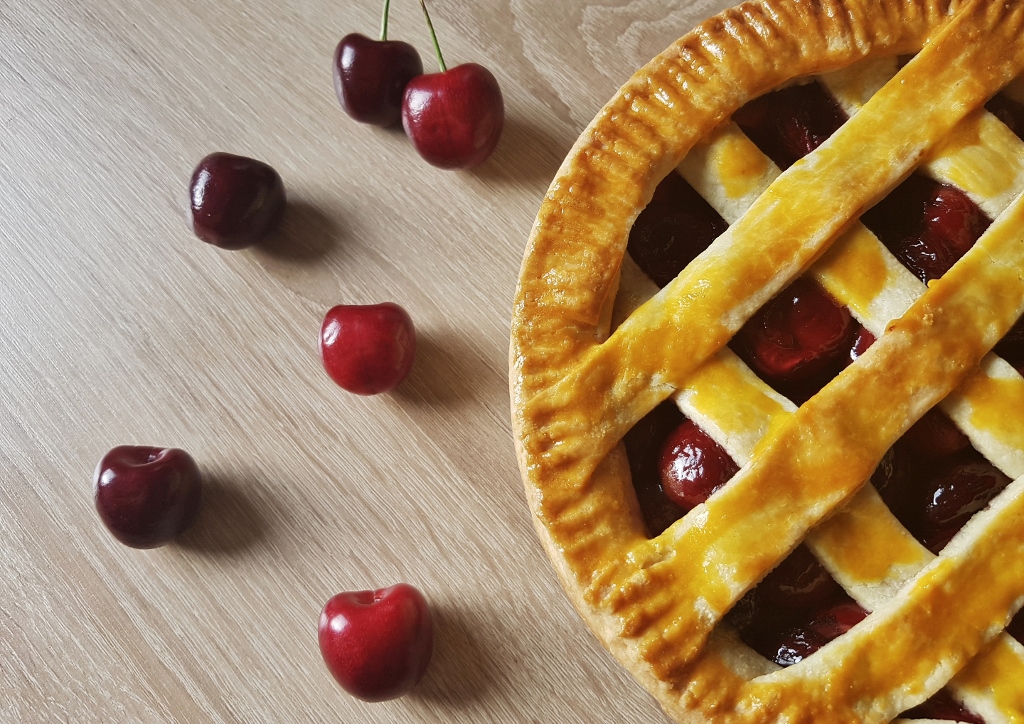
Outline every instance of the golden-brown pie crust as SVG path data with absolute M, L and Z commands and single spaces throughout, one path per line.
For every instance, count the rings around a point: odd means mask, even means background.
M 1017 480 L 936 558 L 920 550 L 862 484 L 892 442 L 929 408 L 945 398 L 962 401 L 962 416 L 995 416 L 977 427 L 1005 449 L 1010 469 L 1024 452 L 1021 427 L 1005 423 L 1003 389 L 1024 390 L 1024 381 L 983 357 L 1024 310 L 1024 199 L 1013 201 L 960 264 L 918 296 L 863 357 L 796 412 L 761 391 L 719 350 L 754 311 L 809 266 L 851 288 L 843 302 L 868 308 L 878 293 L 870 275 L 848 284 L 849 258 L 870 259 L 870 244 L 858 242 L 854 220 L 925 158 L 939 159 L 974 122 L 971 113 L 1024 69 L 1024 2 L 856 1 L 769 0 L 745 4 L 705 22 L 639 71 L 604 108 L 574 146 L 547 193 L 529 241 L 513 309 L 510 380 L 517 454 L 538 532 L 570 598 L 599 639 L 679 721 L 885 721 L 926 698 L 952 678 L 971 703 L 994 722 L 1024 715 L 1024 646 L 999 633 L 1024 597 L 1024 480 Z M 608 335 L 629 230 L 659 181 L 744 102 L 792 79 L 841 69 L 863 59 L 918 53 L 827 143 L 773 181 L 708 251 Z M 646 539 L 620 439 L 643 415 L 674 392 L 706 405 L 703 390 L 744 393 L 745 426 L 758 431 L 755 455 L 728 485 L 657 538 Z M 873 613 L 864 623 L 797 666 L 774 672 L 717 623 L 737 599 L 811 532 L 811 547 Z M 863 535 L 889 549 L 844 556 Z M 858 585 L 857 577 L 903 584 L 903 592 Z

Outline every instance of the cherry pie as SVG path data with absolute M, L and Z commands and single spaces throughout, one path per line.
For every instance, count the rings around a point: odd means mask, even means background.
M 568 594 L 595 634 L 676 719 L 683 721 L 879 721 L 938 718 L 977 722 L 1024 720 L 1024 617 L 1012 618 L 1024 602 L 1024 312 L 1024 83 L 1024 4 L 1020 0 L 762 0 L 737 7 L 703 23 L 638 72 L 603 109 L 574 146 L 546 195 L 527 248 L 513 310 L 510 379 L 517 453 L 536 527 Z

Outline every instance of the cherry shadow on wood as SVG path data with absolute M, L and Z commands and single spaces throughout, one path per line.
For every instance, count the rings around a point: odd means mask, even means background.
M 255 255 L 298 264 L 311 264 L 329 255 L 345 235 L 338 222 L 329 216 L 316 206 L 301 199 L 289 200 L 280 226 L 253 248 Z
M 441 704 L 447 708 L 457 709 L 465 707 L 480 699 L 487 697 L 496 680 L 495 666 L 485 644 L 478 639 L 474 632 L 474 622 L 465 610 L 452 606 L 431 604 L 434 627 L 434 647 L 430 665 L 424 678 L 409 696 Z
M 417 330 L 417 343 L 416 356 L 410 375 L 393 393 L 403 400 L 417 406 L 442 407 L 459 407 L 478 398 L 493 381 L 490 377 L 495 377 L 496 371 L 485 363 L 479 352 L 468 345 L 463 337 L 448 329 L 435 330 Z
M 270 527 L 266 516 L 246 492 L 241 482 L 223 477 L 204 474 L 202 496 L 199 515 L 194 524 L 177 539 L 176 545 L 187 550 L 211 556 L 229 556 L 243 552 L 266 538 L 270 532 Z
M 469 172 L 485 182 L 502 183 L 519 183 L 542 182 L 546 184 L 553 179 L 562 161 L 570 149 L 575 138 L 560 139 L 553 136 L 545 129 L 525 119 L 510 115 L 506 119 L 501 138 L 491 158 Z

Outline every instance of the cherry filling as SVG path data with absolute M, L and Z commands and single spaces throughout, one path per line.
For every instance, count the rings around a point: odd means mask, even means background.
M 669 498 L 662 487 L 659 466 L 662 446 L 670 433 L 686 420 L 672 400 L 666 400 L 640 420 L 626 435 L 624 440 L 633 483 L 648 535 L 658 536 L 675 521 L 684 515 L 685 511 Z
M 847 120 L 846 115 L 835 101 L 819 83 L 811 83 L 790 87 L 770 93 L 748 102 L 733 115 L 733 119 L 753 142 L 783 170 L 818 147 Z
M 862 216 L 861 220 L 911 272 L 924 282 L 940 277 L 969 250 L 991 222 L 970 198 L 959 189 L 941 184 L 918 174 L 913 174 L 885 198 Z
M 636 219 L 630 233 L 627 249 L 634 261 L 660 288 L 667 285 L 699 254 L 727 229 L 728 225 L 711 207 L 678 173 L 672 172 L 658 186 L 651 201 Z
M 686 419 L 670 433 L 663 444 L 659 463 L 660 483 L 665 495 L 685 512 L 704 502 L 714 492 L 720 488 L 738 471 L 738 467 L 725 450 L 692 421 Z
M 810 398 L 840 371 L 852 354 L 859 327 L 846 308 L 838 305 L 816 282 L 802 278 L 794 281 L 789 287 L 763 307 L 746 323 L 731 343 L 732 348 L 761 378 L 781 393 L 799 404 Z

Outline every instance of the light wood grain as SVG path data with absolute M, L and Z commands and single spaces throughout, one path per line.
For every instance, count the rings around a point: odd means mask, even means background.
M 442 172 L 424 164 L 401 133 L 359 126 L 339 110 L 328 70 L 334 45 L 347 32 L 377 33 L 378 2 L 62 2 L 15 0 L 0 6 L 0 316 L 0 719 L 7 721 L 659 721 L 658 707 L 595 642 L 564 597 L 532 530 L 510 441 L 506 372 L 509 308 L 525 240 L 546 187 L 577 134 L 632 71 L 724 2 L 645 0 L 615 3 L 436 0 L 430 5 L 449 65 L 475 60 L 493 69 L 504 91 L 508 124 L 495 156 L 475 172 Z M 437 643 L 432 669 L 415 693 L 396 702 L 366 706 L 335 686 L 319 658 L 315 632 L 319 608 L 336 591 L 386 585 L 402 580 L 420 586 L 435 608 Z M 152 552 L 126 549 L 105 533 L 91 505 L 91 471 L 108 447 L 130 443 L 183 446 L 197 458 L 209 482 L 200 522 L 178 543 Z M 186 188 L 193 164 L 213 149 L 255 156 L 281 171 L 291 202 L 282 230 L 258 249 L 229 254 L 197 242 L 185 222 Z M 314 344 L 322 315 L 331 304 L 394 300 L 410 310 L 421 339 L 412 377 L 395 393 L 366 400 L 340 391 L 321 371 Z M 394 1 L 390 35 L 416 43 L 429 70 L 435 65 L 417 5 Z

